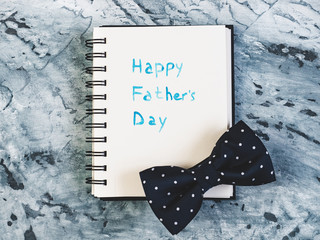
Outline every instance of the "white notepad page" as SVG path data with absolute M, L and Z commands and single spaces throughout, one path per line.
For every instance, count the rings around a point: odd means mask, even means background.
M 107 115 L 93 115 L 93 122 L 107 122 L 107 129 L 93 129 L 93 137 L 107 136 L 107 143 L 93 143 L 93 151 L 107 151 L 107 157 L 93 157 L 93 165 L 107 165 L 107 171 L 93 171 L 93 179 L 107 179 L 107 185 L 92 185 L 92 194 L 97 197 L 143 197 L 144 193 L 139 176 L 140 171 L 153 166 L 172 165 L 189 168 L 206 158 L 211 152 L 217 140 L 231 125 L 232 114 L 231 65 L 231 30 L 223 26 L 161 26 L 157 27 L 102 27 L 94 29 L 93 38 L 107 38 L 106 44 L 95 44 L 92 52 L 106 52 L 107 58 L 94 58 L 93 66 L 106 66 L 107 72 L 94 72 L 93 79 L 106 80 L 108 85 L 104 87 L 99 86 L 93 88 L 93 94 L 107 94 L 107 101 L 93 101 L 93 108 L 107 108 Z M 227 185 L 223 185 L 212 188 L 204 194 L 206 198 L 228 198 L 233 196 L 233 186 Z

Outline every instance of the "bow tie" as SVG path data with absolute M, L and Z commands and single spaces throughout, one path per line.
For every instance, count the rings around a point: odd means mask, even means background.
M 171 234 L 176 234 L 182 230 L 194 217 L 200 209 L 203 199 L 203 194 L 209 189 L 214 186 L 222 184 L 229 184 L 247 186 L 265 184 L 276 180 L 273 167 L 269 154 L 261 141 L 249 127 L 242 121 L 240 121 L 221 136 L 211 154 L 204 160 L 193 167 L 188 169 L 172 166 L 162 166 L 150 168 L 140 172 L 140 176 L 146 196 L 146 198 L 153 211 L 163 225 L 169 230 Z

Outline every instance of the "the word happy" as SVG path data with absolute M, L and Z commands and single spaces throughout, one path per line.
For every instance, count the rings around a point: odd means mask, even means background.
M 154 74 L 156 78 L 161 77 L 159 76 L 164 76 L 168 77 L 170 75 L 174 76 L 179 77 L 182 70 L 183 64 L 184 63 L 175 63 L 171 62 L 163 63 L 157 62 L 153 63 L 147 62 L 142 62 L 140 58 L 138 61 L 134 58 L 133 59 L 132 68 L 132 72 L 135 73 L 145 74 L 149 75 Z

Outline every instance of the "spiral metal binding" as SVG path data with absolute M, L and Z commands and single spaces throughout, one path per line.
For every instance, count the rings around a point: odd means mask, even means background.
M 88 88 L 92 88 L 94 86 L 107 86 L 107 84 L 106 80 L 96 80 L 92 81 L 86 81 L 86 85 L 84 85 Z
M 86 165 L 86 170 L 88 170 L 93 171 L 91 170 L 98 171 L 107 171 L 107 165 Z
M 107 109 L 105 108 L 99 108 L 95 109 L 86 109 L 86 114 L 90 115 L 97 114 L 104 114 L 104 116 L 107 112 Z
M 107 87 L 107 80 L 97 80 L 95 79 L 90 81 L 86 81 L 85 85 L 87 88 L 100 87 Z M 86 101 L 107 101 L 107 94 L 92 94 L 90 95 L 86 95 Z M 85 56 L 86 60 L 91 61 L 95 58 L 107 58 L 107 52 L 94 52 L 92 53 L 87 53 Z M 85 72 L 88 74 L 93 74 L 93 72 L 107 72 L 107 66 L 93 66 L 85 68 Z M 107 142 L 107 136 L 91 137 L 86 137 L 86 142 L 89 142 L 97 144 L 102 144 Z M 85 45 L 90 48 L 92 48 L 94 44 L 107 44 L 107 39 L 105 38 L 97 39 L 89 39 L 85 41 Z M 87 115 L 103 114 L 107 114 L 107 108 L 90 108 L 85 110 Z M 104 158 L 107 157 L 107 151 L 86 151 L 86 157 L 100 157 Z M 105 122 L 91 122 L 86 124 L 87 129 L 99 128 L 106 129 L 108 124 Z M 86 170 L 93 171 L 107 171 L 107 165 L 86 165 Z M 86 184 L 92 184 L 107 185 L 107 179 L 93 179 L 92 177 L 88 177 L 86 180 Z
M 106 143 L 107 142 L 107 138 L 105 137 L 86 137 L 86 142 L 101 142 Z
M 107 157 L 107 151 L 86 151 L 86 156 L 87 156 L 94 157 L 92 156 L 99 157 Z
M 94 67 L 89 67 L 85 68 L 86 73 L 91 74 L 94 72 L 106 72 L 107 70 L 106 66 L 92 66 Z
M 94 184 L 107 185 L 107 180 L 105 179 L 98 180 L 96 179 L 92 179 L 91 177 L 87 177 L 86 179 L 86 183 L 89 184 Z
M 100 123 L 95 123 L 89 122 L 91 123 L 86 123 L 86 128 L 90 128 L 88 129 L 93 128 L 107 128 L 107 124 L 106 122 Z
M 95 58 L 106 58 L 106 52 L 103 52 L 99 53 L 87 53 L 85 56 L 86 60 L 88 60 L 92 61 L 94 57 Z
M 106 94 L 102 94 L 104 95 L 86 95 L 86 99 L 87 101 L 100 100 L 106 100 Z
M 89 39 L 85 41 L 86 48 L 87 47 L 92 48 L 94 44 L 105 44 L 107 43 L 107 39 L 106 38 L 102 38 L 100 39 Z

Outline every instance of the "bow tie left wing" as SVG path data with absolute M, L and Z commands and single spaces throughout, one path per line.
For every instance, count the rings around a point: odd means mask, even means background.
M 196 182 L 195 178 L 191 171 L 179 167 L 167 166 L 160 167 L 153 167 L 140 172 L 140 176 L 148 202 L 155 214 L 163 225 L 168 229 L 171 234 L 176 234 L 186 227 L 198 212 L 201 206 L 203 198 L 201 188 Z

